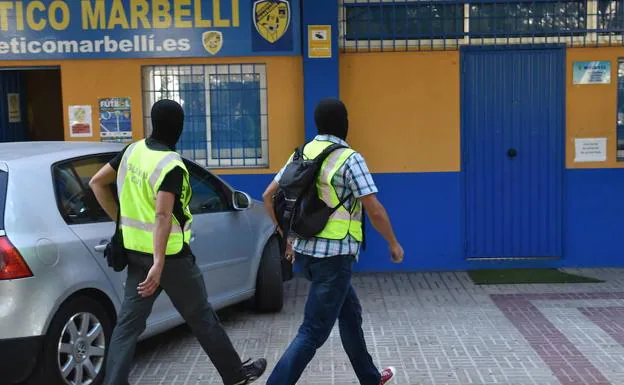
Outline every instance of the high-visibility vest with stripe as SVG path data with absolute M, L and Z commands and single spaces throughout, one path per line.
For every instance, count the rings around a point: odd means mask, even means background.
M 188 171 L 179 154 L 173 151 L 155 151 L 148 148 L 144 139 L 128 146 L 122 158 L 117 177 L 117 184 L 121 214 L 121 221 L 120 225 L 125 249 L 151 254 L 155 251 L 153 247 L 156 210 L 156 195 L 165 176 L 176 167 L 180 167 L 184 172 L 182 194 L 180 198 L 186 220 L 183 230 L 175 215 L 172 220 L 172 229 L 167 242 L 166 255 L 174 255 L 181 251 L 184 243 L 188 244 L 191 237 L 191 230 L 192 216 L 188 207 L 191 197 L 191 191 Z
M 356 199 L 351 211 L 347 210 L 344 206 L 340 206 L 330 218 L 325 228 L 316 237 L 325 239 L 340 240 L 345 238 L 350 235 L 359 242 L 363 241 L 362 221 L 362 205 L 359 199 Z M 321 170 L 317 182 L 317 188 L 319 196 L 329 207 L 337 207 L 340 203 L 340 198 L 337 193 L 331 182 L 336 174 L 345 163 L 349 157 L 356 152 L 350 148 L 336 149 L 325 160 L 321 166 Z M 331 142 L 314 140 L 305 146 L 304 151 L 304 156 L 309 159 L 315 158 L 319 155 L 328 147 L 334 143 Z

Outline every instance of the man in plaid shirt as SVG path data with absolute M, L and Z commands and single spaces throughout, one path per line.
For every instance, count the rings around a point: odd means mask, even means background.
M 395 377 L 395 369 L 390 367 L 380 371 L 376 368 L 367 349 L 362 328 L 362 310 L 356 293 L 351 284 L 352 265 L 359 257 L 361 242 L 348 232 L 344 239 L 331 239 L 316 237 L 309 239 L 295 239 L 286 255 L 291 262 L 297 261 L 308 280 L 312 281 L 305 309 L 304 320 L 296 336 L 276 366 L 266 385 L 295 385 L 316 352 L 328 338 L 335 323 L 338 319 L 342 343 L 361 385 L 385 385 Z M 388 243 L 392 260 L 396 263 L 401 263 L 405 254 L 394 234 L 390 221 L 384 208 L 376 197 L 377 189 L 362 154 L 354 152 L 343 163 L 331 180 L 331 185 L 341 201 L 351 195 L 344 205 L 355 224 L 363 221 L 361 210 L 353 210 L 360 201 L 373 225 Z M 320 102 L 315 111 L 315 122 L 319 131 L 314 141 L 335 143 L 347 146 L 348 119 L 346 107 L 339 100 L 327 99 Z M 284 166 L 264 193 L 264 199 L 267 210 L 277 225 L 272 199 L 278 189 L 278 184 L 286 166 Z

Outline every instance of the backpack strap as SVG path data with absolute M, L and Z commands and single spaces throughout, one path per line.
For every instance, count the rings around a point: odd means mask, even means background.
M 347 148 L 349 148 L 345 146 L 340 144 L 333 144 L 329 146 L 324 150 L 315 158 L 314 157 L 314 161 L 318 163 L 322 163 L 328 156 L 336 150 L 338 149 Z

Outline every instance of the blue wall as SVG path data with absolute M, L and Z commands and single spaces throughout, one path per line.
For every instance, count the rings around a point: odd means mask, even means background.
M 624 169 L 596 169 L 592 170 L 566 170 L 566 178 L 563 226 L 564 232 L 564 257 L 558 260 L 502 262 L 493 261 L 471 262 L 465 260 L 463 245 L 462 201 L 461 172 L 435 173 L 376 174 L 374 178 L 380 190 L 379 198 L 387 209 L 398 237 L 406 252 L 405 261 L 399 265 L 393 264 L 390 260 L 386 243 L 368 221 L 366 225 L 368 245 L 355 269 L 362 272 L 383 271 L 442 271 L 505 267 L 624 267 L 624 251 L 620 245 L 624 216 Z M 222 177 L 237 188 L 247 192 L 258 200 L 273 176 L 274 175 L 229 175 Z
M 594 169 L 590 170 L 567 170 L 567 197 L 565 207 L 564 242 L 565 265 L 570 266 L 588 267 L 593 266 L 624 266 L 624 237 L 622 237 L 624 225 L 624 169 Z

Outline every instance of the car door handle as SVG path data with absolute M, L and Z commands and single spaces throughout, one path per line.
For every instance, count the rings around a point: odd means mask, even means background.
M 102 244 L 94 246 L 94 250 L 97 252 L 99 252 L 103 253 L 105 250 L 107 246 L 107 244 Z

